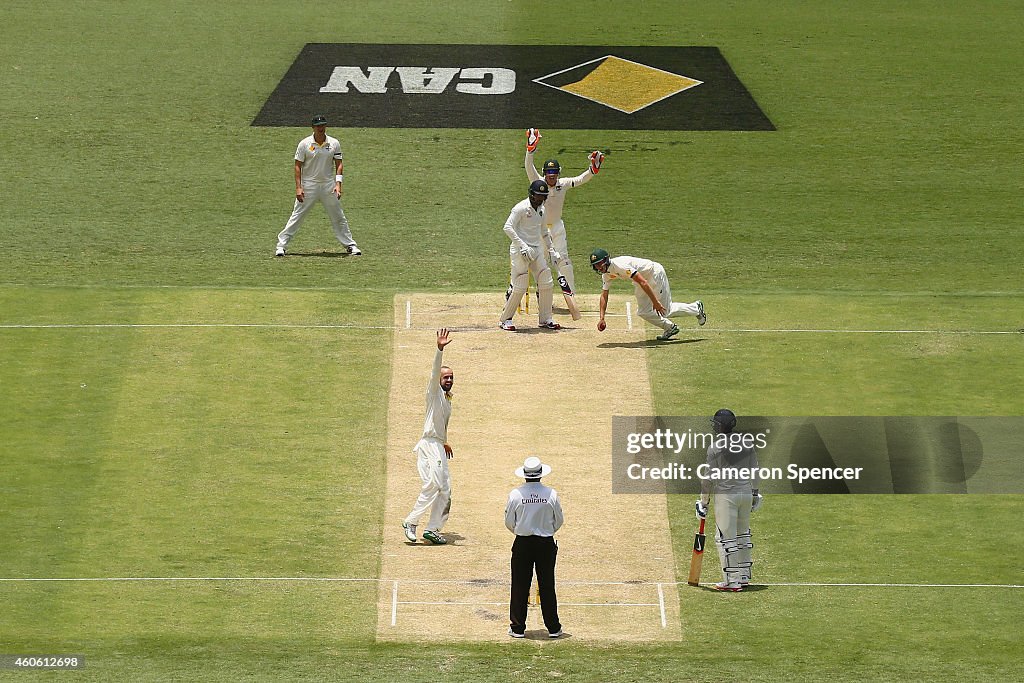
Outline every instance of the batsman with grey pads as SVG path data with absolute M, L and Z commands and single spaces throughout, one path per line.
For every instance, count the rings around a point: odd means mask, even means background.
M 717 410 L 711 421 L 716 441 L 707 449 L 707 462 L 713 475 L 726 469 L 735 479 L 723 474 L 703 479 L 701 497 L 695 504 L 697 518 L 706 519 L 712 490 L 715 496 L 715 535 L 724 579 L 713 586 L 716 590 L 738 592 L 750 584 L 752 569 L 752 547 L 750 525 L 751 512 L 758 510 L 764 498 L 759 493 L 758 461 L 755 449 L 730 438 L 736 427 L 736 416 L 730 409 Z M 742 478 L 739 471 L 746 469 L 754 478 Z

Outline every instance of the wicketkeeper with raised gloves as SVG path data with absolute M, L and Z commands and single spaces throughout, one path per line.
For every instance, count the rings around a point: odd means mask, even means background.
M 446 545 L 447 541 L 440 532 L 449 517 L 451 498 L 451 481 L 447 461 L 453 457 L 453 452 L 447 441 L 447 429 L 452 410 L 450 393 L 454 383 L 454 375 L 452 369 L 442 364 L 443 350 L 451 342 L 449 329 L 443 328 L 437 332 L 437 349 L 426 391 L 426 415 L 422 436 L 413 449 L 417 456 L 417 468 L 422 481 L 422 489 L 412 510 L 402 525 L 406 538 L 415 544 L 417 528 L 421 516 L 429 510 L 430 516 L 423 534 L 424 539 L 436 545 Z
M 551 240 L 544 223 L 543 205 L 549 194 L 548 185 L 542 180 L 537 180 L 530 184 L 527 198 L 516 204 L 512 209 L 503 229 L 511 241 L 509 249 L 512 285 L 506 297 L 506 302 L 499 323 L 501 330 L 516 331 L 513 318 L 527 289 L 529 273 L 532 272 L 537 285 L 539 306 L 538 318 L 540 327 L 557 331 L 561 326 L 552 319 L 553 280 L 544 252 L 551 250 Z
M 557 638 L 563 635 L 558 613 L 554 574 L 558 548 L 553 536 L 563 524 L 564 519 L 557 491 L 542 484 L 540 480 L 551 472 L 551 467 L 536 457 L 528 457 L 521 468 L 515 469 L 515 475 L 524 479 L 524 483 L 510 492 L 505 509 L 505 525 L 516 537 L 512 548 L 511 567 L 510 624 L 508 635 L 514 638 L 524 638 L 530 588 L 535 567 L 543 619 L 550 638 Z
M 543 164 L 543 177 L 537 170 L 534 163 L 534 153 L 542 136 L 538 129 L 530 128 L 527 132 L 526 157 L 524 163 L 528 178 L 531 182 L 543 179 L 549 188 L 549 194 L 544 206 L 544 223 L 550 234 L 552 243 L 551 268 L 563 292 L 571 297 L 576 292 L 573 267 L 569 254 L 566 229 L 562 217 L 565 198 L 569 190 L 580 186 L 590 181 L 600 170 L 605 155 L 599 151 L 592 151 L 588 157 L 589 166 L 582 174 L 569 178 L 560 178 L 561 167 L 557 159 L 548 159 Z
M 753 479 L 703 479 L 701 497 L 695 504 L 697 518 L 706 518 L 711 494 L 715 497 L 715 535 L 724 579 L 713 586 L 716 590 L 738 592 L 750 584 L 752 573 L 752 547 L 750 524 L 751 513 L 759 509 L 763 500 L 758 490 L 759 482 L 756 473 L 759 466 L 755 449 L 744 445 L 738 440 L 730 440 L 728 445 L 716 442 L 707 448 L 707 463 L 713 471 L 729 468 L 749 468 L 754 475 Z M 730 409 L 720 409 L 711 419 L 714 435 L 733 435 L 736 425 L 736 416 Z

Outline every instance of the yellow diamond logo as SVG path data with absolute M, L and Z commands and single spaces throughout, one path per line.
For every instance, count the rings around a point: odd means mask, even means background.
M 614 56 L 608 55 L 535 79 L 535 82 L 590 100 L 625 113 L 630 114 L 698 85 L 701 81 Z

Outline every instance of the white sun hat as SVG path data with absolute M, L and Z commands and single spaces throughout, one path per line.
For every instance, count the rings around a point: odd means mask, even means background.
M 523 465 L 515 470 L 514 474 L 518 477 L 531 479 L 540 478 L 548 475 L 553 470 L 550 466 L 541 462 L 540 457 L 532 456 L 526 459 Z

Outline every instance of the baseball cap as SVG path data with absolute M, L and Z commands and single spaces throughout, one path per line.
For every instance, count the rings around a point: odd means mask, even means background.
M 316 126 L 327 125 L 327 118 L 323 115 L 317 115 L 312 118 L 311 123 L 312 126 Z

